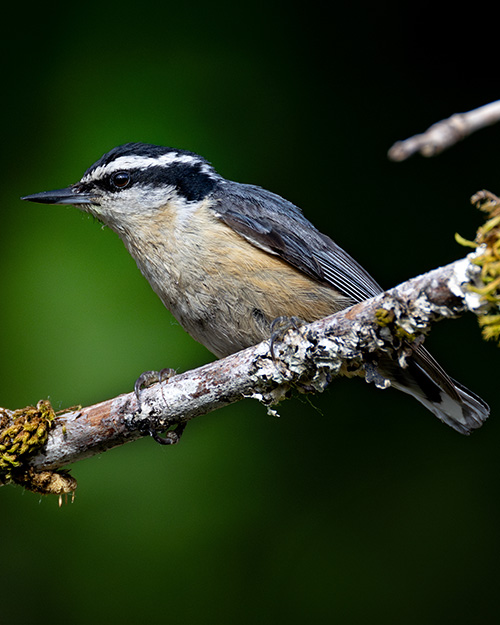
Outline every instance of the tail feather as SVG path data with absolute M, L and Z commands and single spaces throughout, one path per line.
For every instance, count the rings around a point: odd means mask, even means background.
M 444 423 L 463 434 L 468 434 L 481 426 L 489 416 L 490 408 L 482 399 L 462 385 L 449 377 L 424 347 L 417 347 L 414 352 L 413 356 L 408 362 L 408 367 L 404 369 L 394 366 L 387 367 L 386 362 L 380 363 L 385 374 L 388 374 L 392 384 L 395 388 L 413 396 Z

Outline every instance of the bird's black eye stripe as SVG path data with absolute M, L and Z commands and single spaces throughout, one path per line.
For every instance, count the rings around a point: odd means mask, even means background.
M 92 177 L 92 173 L 86 175 L 90 178 L 84 184 L 100 189 L 105 192 L 118 193 L 124 189 L 132 186 L 151 190 L 155 189 L 174 188 L 186 201 L 198 201 L 206 197 L 213 189 L 217 182 L 217 178 L 213 175 L 202 170 L 201 163 L 173 163 L 168 166 L 151 166 L 132 168 L 125 170 L 120 169 L 97 177 Z
M 120 190 L 126 187 L 130 184 L 131 180 L 131 176 L 129 172 L 125 171 L 117 171 L 110 176 L 110 181 L 112 189 L 116 190 Z

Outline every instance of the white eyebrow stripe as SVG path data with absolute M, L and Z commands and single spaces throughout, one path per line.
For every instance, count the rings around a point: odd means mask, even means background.
M 146 169 L 150 167 L 158 167 L 167 166 L 176 163 L 193 164 L 200 164 L 201 171 L 213 178 L 218 177 L 212 168 L 207 162 L 189 154 L 181 154 L 177 152 L 170 152 L 156 157 L 149 157 L 133 155 L 122 156 L 105 165 L 98 166 L 83 178 L 82 181 L 88 181 L 100 179 L 105 173 L 107 175 L 120 170 L 137 169 Z

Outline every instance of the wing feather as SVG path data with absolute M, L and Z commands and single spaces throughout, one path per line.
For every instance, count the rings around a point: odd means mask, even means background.
M 332 240 L 317 230 L 303 215 L 298 207 L 279 196 L 256 186 L 225 181 L 220 184 L 216 193 L 221 199 L 220 203 L 214 207 L 221 219 L 229 226 L 253 244 L 268 252 L 279 256 L 317 281 L 331 285 L 354 303 L 370 298 L 382 291 L 377 282 L 349 255 Z

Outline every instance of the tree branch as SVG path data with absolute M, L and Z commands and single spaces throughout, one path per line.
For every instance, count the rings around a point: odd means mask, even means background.
M 426 157 L 434 156 L 445 150 L 474 132 L 486 126 L 494 124 L 500 120 L 500 100 L 464 113 L 455 114 L 434 124 L 422 134 L 415 135 L 403 141 L 398 141 L 389 149 L 388 154 L 389 159 L 395 161 L 401 161 L 405 160 L 417 152 Z
M 336 375 L 361 375 L 381 389 L 391 384 L 371 363 L 374 353 L 382 351 L 393 356 L 404 366 L 409 343 L 417 344 L 422 341 L 434 323 L 443 319 L 455 318 L 469 311 L 480 316 L 492 337 L 500 335 L 500 280 L 500 201 L 491 194 L 482 191 L 472 199 L 490 214 L 490 219 L 478 232 L 475 242 L 462 242 L 477 249 L 465 258 L 412 279 L 378 296 L 308 325 L 298 326 L 293 324 L 274 345 L 275 358 L 271 355 L 268 341 L 144 389 L 140 395 L 140 406 L 135 393 L 129 393 L 95 405 L 58 414 L 52 411 L 49 402 L 42 400 L 37 406 L 16 411 L 0 410 L 0 485 L 12 480 L 38 492 L 66 493 L 75 489 L 77 483 L 70 477 L 53 470 L 141 437 L 153 431 L 161 431 L 245 398 L 255 398 L 269 407 L 286 397 L 294 387 L 302 392 L 322 392 Z M 35 437 L 38 446 L 30 451 L 29 444 Z M 28 450 L 25 458 L 19 455 L 22 445 Z

